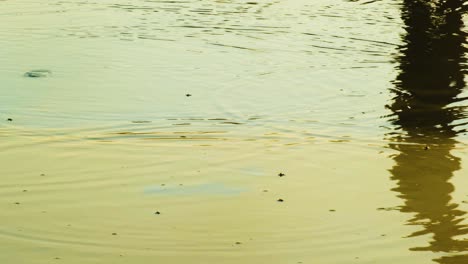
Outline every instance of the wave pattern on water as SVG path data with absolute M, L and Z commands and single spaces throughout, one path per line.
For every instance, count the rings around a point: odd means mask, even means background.
M 372 263 L 425 263 L 441 252 L 449 254 L 436 260 L 442 263 L 464 263 L 467 240 L 452 238 L 466 234 L 464 202 L 452 202 L 455 185 L 450 179 L 462 169 L 467 116 L 465 112 L 466 33 L 459 18 L 446 20 L 449 26 L 427 32 L 404 25 L 411 21 L 407 1 L 331 0 L 306 1 L 196 0 L 62 0 L 58 1 L 6 0 L 0 4 L 1 65 L 0 132 L 1 163 L 0 211 L 5 212 L 0 229 L 0 240 L 4 254 L 0 254 L 0 263 L 47 263 L 62 256 L 67 263 L 190 263 L 197 258 L 206 263 L 349 263 L 354 260 Z M 37 69 L 50 73 L 46 78 L 34 78 Z M 445 30 L 455 28 L 454 34 L 443 34 Z M 433 232 L 434 239 L 421 236 Z M 427 76 L 433 66 L 438 71 Z

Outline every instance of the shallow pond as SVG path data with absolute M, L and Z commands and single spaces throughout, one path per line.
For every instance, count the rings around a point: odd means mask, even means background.
M 322 264 L 359 263 L 433 263 L 468 264 L 468 198 L 467 73 L 466 5 L 456 0 L 443 7 L 422 1 L 360 0 L 270 0 L 252 1 L 230 0 L 129 0 L 76 1 L 0 0 L 0 213 L 0 263 L 318 263 Z

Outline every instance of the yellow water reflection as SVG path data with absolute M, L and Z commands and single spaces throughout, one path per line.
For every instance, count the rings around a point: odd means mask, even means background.
M 402 8 L 402 18 L 405 24 L 406 33 L 403 38 L 404 45 L 401 47 L 398 59 L 400 72 L 394 83 L 393 92 L 395 96 L 389 108 L 392 112 L 392 123 L 398 131 L 389 134 L 391 140 L 390 147 L 400 153 L 393 157 L 395 164 L 390 170 L 393 180 L 397 182 L 397 187 L 393 189 L 405 201 L 400 211 L 413 214 L 406 224 L 420 226 L 419 230 L 408 235 L 412 237 L 427 235 L 431 237 L 428 244 L 410 248 L 413 251 L 428 251 L 449 253 L 453 254 L 433 260 L 439 263 L 468 263 L 468 255 L 452 255 L 457 252 L 462 253 L 468 251 L 468 241 L 464 236 L 468 234 L 468 225 L 464 223 L 467 213 L 459 209 L 459 205 L 451 199 L 455 186 L 449 181 L 456 170 L 461 170 L 461 159 L 450 153 L 457 145 L 457 135 L 465 131 L 459 127 L 466 123 L 466 114 L 463 107 L 457 106 L 457 103 L 466 99 L 460 95 L 466 84 L 463 77 L 466 71 L 466 34 L 463 30 L 463 1 L 457 0 L 440 3 L 436 1 L 422 1 L 406 0 Z
M 95 263 L 134 263 L 273 264 L 296 263 L 340 264 L 356 263 L 411 264 L 438 262 L 459 264 L 466 262 L 465 217 L 468 206 L 454 201 L 466 200 L 468 179 L 460 176 L 468 169 L 462 150 L 464 121 L 463 97 L 465 64 L 460 11 L 444 13 L 418 2 L 404 2 L 404 19 L 408 32 L 402 41 L 399 33 L 404 32 L 400 8 L 404 0 L 315 0 L 264 1 L 226 0 L 123 1 L 57 0 L 48 2 L 33 0 L 0 0 L 1 65 L 0 128 L 0 205 L 0 264 L 44 263 L 88 264 Z M 26 73 L 42 68 L 52 73 L 41 79 Z M 401 208 L 403 212 L 375 210 L 382 207 Z M 401 55 L 395 60 L 395 48 L 401 46 Z M 388 126 L 397 128 L 386 136 Z M 392 104 L 388 94 L 396 96 Z M 379 118 L 391 112 L 390 118 Z

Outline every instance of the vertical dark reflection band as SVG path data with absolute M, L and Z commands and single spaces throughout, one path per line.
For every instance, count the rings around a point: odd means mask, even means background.
M 451 154 L 452 149 L 457 145 L 457 134 L 466 132 L 464 127 L 468 124 L 465 101 L 461 94 L 466 85 L 464 78 L 467 71 L 466 50 L 467 34 L 464 30 L 463 15 L 467 10 L 463 0 L 432 1 L 428 0 L 403 0 L 401 11 L 406 33 L 402 38 L 403 44 L 399 49 L 397 60 L 398 75 L 394 81 L 391 91 L 394 96 L 388 108 L 393 112 L 388 116 L 395 130 L 387 134 L 391 148 L 400 152 L 392 158 L 396 164 L 389 170 L 397 186 L 393 189 L 404 202 L 401 211 L 413 215 L 407 224 L 418 226 L 419 230 L 409 235 L 409 237 L 429 235 L 429 244 L 411 248 L 412 251 L 429 251 L 451 253 L 433 260 L 439 263 L 468 263 L 468 241 L 462 236 L 468 234 L 468 226 L 462 223 L 467 213 L 458 209 L 459 205 L 453 202 L 451 196 L 455 188 L 450 180 L 454 173 L 461 168 L 461 159 Z

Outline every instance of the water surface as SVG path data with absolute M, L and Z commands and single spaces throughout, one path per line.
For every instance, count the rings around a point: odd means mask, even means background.
M 0 263 L 157 263 L 468 263 L 467 219 L 468 201 L 466 86 L 467 56 L 466 5 L 456 0 L 442 6 L 434 1 L 348 1 L 342 0 L 242 1 L 234 0 L 204 1 L 120 1 L 60 1 L 0 1 L 0 148 L 0 211 Z

